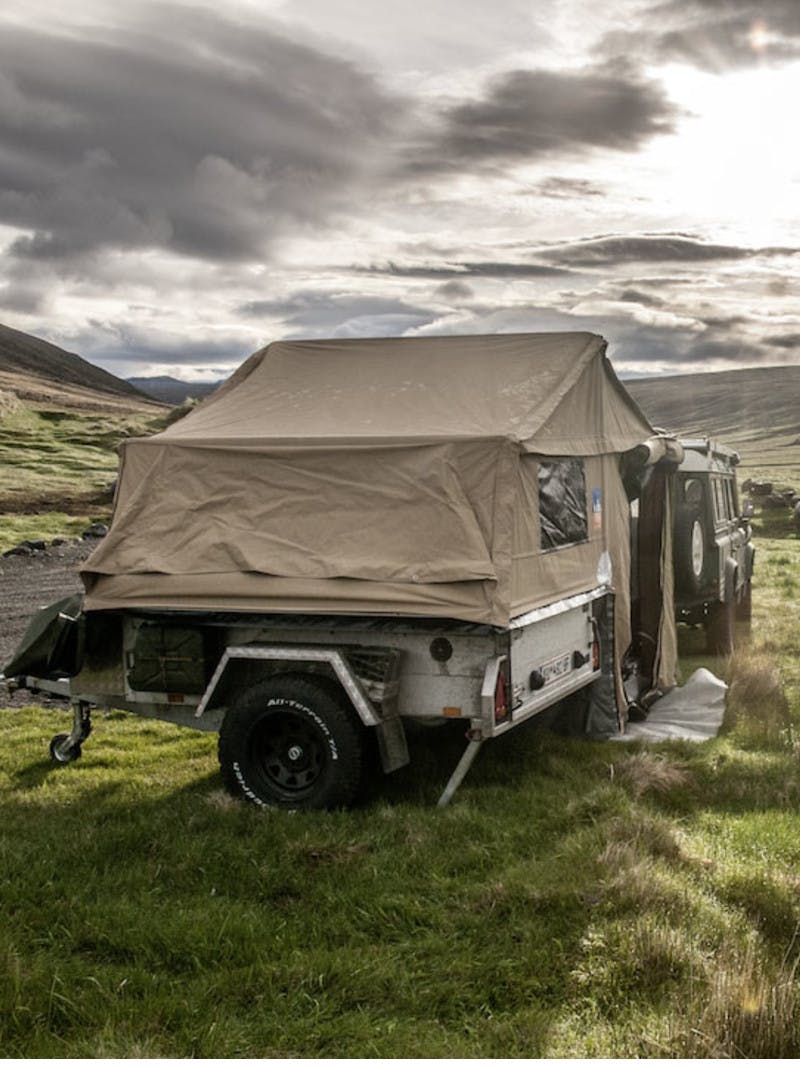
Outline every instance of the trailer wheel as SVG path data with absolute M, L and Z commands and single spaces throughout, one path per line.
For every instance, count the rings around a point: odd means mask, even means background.
M 218 753 L 223 780 L 231 792 L 260 806 L 299 810 L 331 809 L 349 806 L 359 792 L 364 766 L 363 727 L 323 681 L 317 682 L 305 676 L 283 675 L 255 686 L 246 692 L 230 707 L 220 730 Z
M 49 749 L 50 760 L 58 764 L 67 764 L 75 761 L 81 757 L 82 751 L 80 744 L 67 745 L 70 735 L 62 733 L 53 737 L 50 742 Z

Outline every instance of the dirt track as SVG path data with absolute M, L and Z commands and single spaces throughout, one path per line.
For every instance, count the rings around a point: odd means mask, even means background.
M 97 544 L 96 540 L 74 541 L 27 556 L 14 556 L 0 557 L 0 603 L 2 610 L 0 617 L 0 669 L 11 658 L 31 616 L 40 607 L 82 589 L 77 568 Z M 4 685 L 0 684 L 0 707 L 20 706 L 34 702 L 46 706 L 53 702 L 43 696 L 33 698 L 27 693 L 17 693 L 10 697 Z

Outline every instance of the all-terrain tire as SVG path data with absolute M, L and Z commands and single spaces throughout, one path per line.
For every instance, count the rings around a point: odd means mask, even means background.
M 723 602 L 715 602 L 709 610 L 706 622 L 707 651 L 716 655 L 729 655 L 734 651 L 735 641 L 735 629 L 736 607 L 734 599 L 730 599 Z
M 702 590 L 706 580 L 706 531 L 703 516 L 695 508 L 680 508 L 675 526 L 675 574 L 677 586 L 688 595 L 698 595 Z
M 324 680 L 317 681 L 304 675 L 281 675 L 254 686 L 245 692 L 228 710 L 220 730 L 218 750 L 221 773 L 226 786 L 233 794 L 260 806 L 297 810 L 335 809 L 350 806 L 358 795 L 363 778 L 365 758 L 364 729 L 353 712 Z

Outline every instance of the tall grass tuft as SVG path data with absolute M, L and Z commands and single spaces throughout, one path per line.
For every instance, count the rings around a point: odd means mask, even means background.
M 785 1058 L 795 1056 L 800 1048 L 800 1010 L 796 982 L 799 958 L 785 961 L 771 974 L 751 941 L 744 952 L 733 952 L 715 957 L 708 964 L 708 991 L 704 1005 L 688 1029 L 674 1037 L 675 1051 L 682 1056 L 720 1058 Z
M 773 743 L 781 741 L 791 723 L 790 710 L 779 666 L 771 654 L 756 649 L 735 653 L 731 661 L 727 711 L 728 715 L 727 725 L 745 742 Z
M 663 754 L 644 750 L 633 754 L 612 765 L 612 776 L 629 788 L 634 798 L 639 799 L 648 792 L 667 793 L 675 789 L 685 788 L 689 781 L 689 776 L 684 766 L 670 760 Z

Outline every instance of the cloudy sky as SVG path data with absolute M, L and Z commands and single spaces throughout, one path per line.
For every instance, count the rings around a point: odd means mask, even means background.
M 607 337 L 614 365 L 624 374 L 655 374 L 798 362 L 800 355 L 800 0 L 406 0 L 224 0 L 213 3 L 4 0 L 0 22 L 0 322 L 54 341 L 121 376 L 167 373 L 190 379 L 225 377 L 250 351 L 279 338 L 591 329 Z

